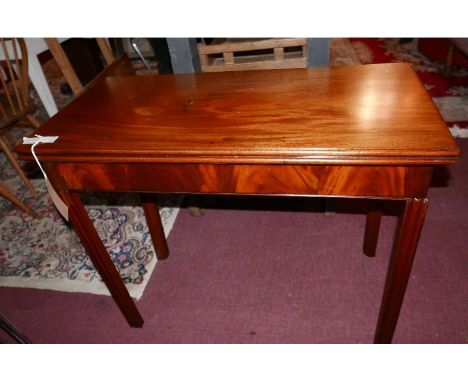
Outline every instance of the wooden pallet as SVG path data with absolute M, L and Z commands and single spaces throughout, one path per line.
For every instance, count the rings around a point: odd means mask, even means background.
M 215 40 L 210 46 L 200 42 L 197 46 L 200 58 L 202 72 L 234 71 L 241 70 L 271 69 L 290 68 L 302 68 L 307 66 L 307 38 L 271 38 L 269 39 L 221 39 L 223 41 Z

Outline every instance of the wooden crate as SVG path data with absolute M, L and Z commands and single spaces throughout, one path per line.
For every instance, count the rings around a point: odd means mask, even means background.
M 302 68 L 307 66 L 307 38 L 271 38 L 269 39 L 216 39 L 210 46 L 200 42 L 197 46 L 200 58 L 202 72 L 232 71 L 241 70 L 271 69 L 288 68 Z

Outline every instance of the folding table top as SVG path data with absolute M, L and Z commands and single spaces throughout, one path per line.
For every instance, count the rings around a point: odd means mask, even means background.
M 41 126 L 37 133 L 41 135 L 59 135 L 55 143 L 38 145 L 37 150 L 42 160 L 84 162 L 250 163 L 355 164 L 447 164 L 456 160 L 459 151 L 438 111 L 410 65 L 397 63 L 323 68 L 121 77 L 109 77 L 97 82 L 60 112 Z M 24 160 L 29 158 L 30 146 L 18 145 L 16 150 Z

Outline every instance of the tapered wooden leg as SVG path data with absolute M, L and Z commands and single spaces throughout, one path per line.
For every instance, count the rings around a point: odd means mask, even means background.
M 39 128 L 40 124 L 33 115 L 29 114 L 25 117 L 27 117 L 28 121 L 32 124 L 35 129 Z
M 398 236 L 390 262 L 386 280 L 374 342 L 377 343 L 391 343 L 403 301 L 412 266 L 423 224 L 428 204 L 427 199 L 411 199 L 406 201 L 403 217 L 400 224 Z
M 21 344 L 31 344 L 32 342 L 22 333 L 10 322 L 4 317 L 0 314 L 0 328 L 4 331 L 13 339 L 18 343 Z
M 335 216 L 336 214 L 336 201 L 333 199 L 335 198 L 324 198 L 323 201 L 324 216 Z
M 74 95 L 77 95 L 83 90 L 83 86 L 71 64 L 62 46 L 57 38 L 46 38 L 44 39 L 48 46 L 49 50 L 54 58 L 62 73 L 73 92 Z
M 158 260 L 162 260 L 167 258 L 169 256 L 169 252 L 165 235 L 159 212 L 159 207 L 155 201 L 156 199 L 155 195 L 147 194 L 141 194 L 142 204 L 145 214 L 147 223 L 151 236 Z
M 203 210 L 201 208 L 194 206 L 190 206 L 188 207 L 189 213 L 192 217 L 202 217 L 204 214 Z
M 448 78 L 449 77 L 450 77 L 452 69 L 452 63 L 453 59 L 454 47 L 452 43 L 450 42 L 448 42 L 448 48 L 445 65 L 444 70 L 444 76 Z
M 382 213 L 381 211 L 369 211 L 367 215 L 366 223 L 364 240 L 363 251 L 366 256 L 373 257 L 375 256 L 378 239 L 379 232 Z
M 34 196 L 37 196 L 37 192 L 29 179 L 21 168 L 16 158 L 12 152 L 10 148 L 3 138 L 3 137 L 0 136 L 0 146 L 18 174 L 28 188 Z
M 197 205 L 199 204 L 197 195 L 186 195 L 185 197 L 186 203 L 189 213 L 192 217 L 201 217 L 204 215 L 204 211 Z
M 144 322 L 134 302 L 128 292 L 115 266 L 101 240 L 82 203 L 81 198 L 79 193 L 69 192 L 63 192 L 60 194 L 69 207 L 69 218 L 82 242 L 93 263 L 110 292 L 113 298 L 122 312 L 129 324 L 134 327 L 142 327 Z
M 0 195 L 8 200 L 22 210 L 37 219 L 39 218 L 39 215 L 14 195 L 7 186 L 0 182 Z

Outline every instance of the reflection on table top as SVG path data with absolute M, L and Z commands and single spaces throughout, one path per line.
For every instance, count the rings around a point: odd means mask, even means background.
M 409 64 L 380 64 L 329 68 L 187 74 L 168 76 L 116 77 L 106 78 L 93 86 L 40 128 L 38 134 L 60 136 L 56 143 L 37 147 L 42 159 L 74 161 L 183 162 L 237 163 L 329 163 L 354 164 L 375 162 L 381 164 L 440 164 L 453 162 L 458 154 L 458 149 L 443 120 Z M 24 157 L 28 155 L 29 149 L 20 146 L 16 149 Z

